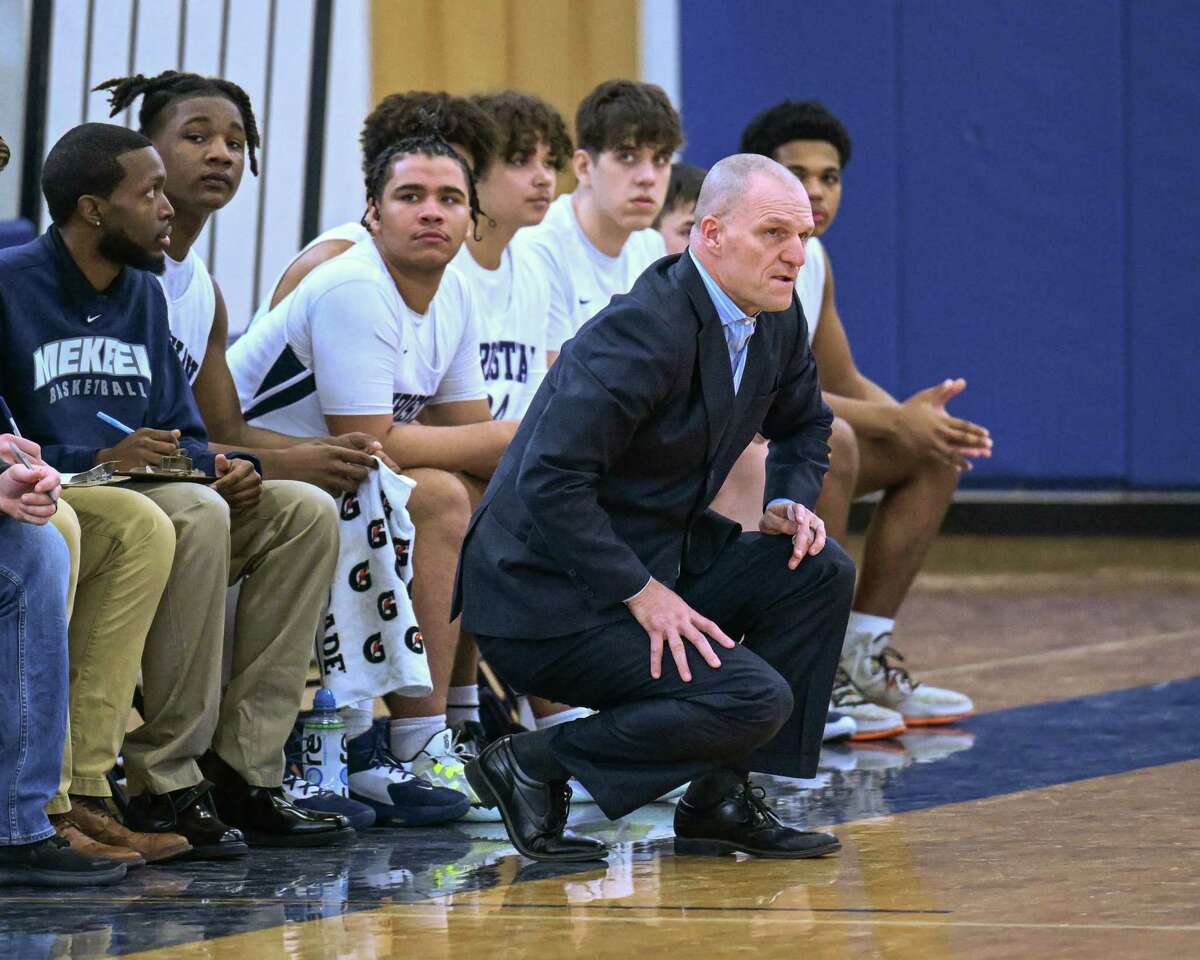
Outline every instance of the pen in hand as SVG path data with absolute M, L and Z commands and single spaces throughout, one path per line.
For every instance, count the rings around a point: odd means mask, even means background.
M 24 467 L 31 470 L 34 469 L 34 465 L 17 445 L 10 440 L 8 444 L 10 451 Z M 52 491 L 49 496 L 52 502 L 57 502 L 58 498 Z M 14 429 L 14 435 L 20 436 Z
M 3 397 L 0 395 L 0 411 L 7 420 L 11 428 L 13 435 L 19 438 L 22 437 L 11 411 Z
M 96 415 L 98 419 L 111 426 L 129 435 L 133 435 L 136 431 L 116 418 L 112 417 L 101 411 L 97 411 Z

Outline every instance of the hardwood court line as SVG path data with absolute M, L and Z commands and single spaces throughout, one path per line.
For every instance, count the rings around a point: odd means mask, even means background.
M 772 922 L 783 924 L 804 925 L 907 927 L 943 927 L 1056 930 L 1138 931 L 1151 932 L 1200 932 L 1200 924 L 1171 924 L 1163 925 L 1120 923 L 1077 923 L 946 920 L 847 918 L 809 916 L 777 916 Z M 601 922 L 622 923 L 637 922 L 637 917 L 619 915 L 609 907 L 562 904 L 557 906 L 561 911 L 570 913 L 569 922 Z M 730 921 L 718 915 L 655 916 L 654 923 L 724 923 Z M 563 923 L 565 918 L 536 913 L 519 918 L 519 922 Z M 499 910 L 503 913 L 510 913 L 525 906 L 520 904 L 486 904 L 485 911 Z M 423 904 L 393 904 L 381 906 L 381 910 L 389 912 Z M 663 908 L 648 905 L 643 907 L 628 906 L 625 911 L 655 911 Z M 446 909 L 479 912 L 477 907 L 447 905 Z M 490 922 L 499 919 L 495 914 L 487 917 Z M 784 913 L 767 909 L 764 913 Z M 700 908 L 684 908 L 683 912 Z
M 891 914 L 939 916 L 954 914 L 952 910 L 944 909 L 886 908 L 864 907 L 785 907 L 729 906 L 674 904 L 612 904 L 512 903 L 490 904 L 484 904 L 487 909 L 498 907 L 503 910 L 522 909 L 549 910 L 577 909 L 623 911 L 650 910 L 688 912 L 785 914 L 790 913 L 849 914 Z M 447 908 L 454 909 L 454 904 L 444 904 Z M 467 905 L 461 905 L 458 909 L 462 909 Z
M 1080 644 L 1047 651 L 981 661 L 949 667 L 935 668 L 921 671 L 922 676 L 940 678 L 1011 665 L 1035 664 L 1049 660 L 1066 659 L 1085 653 L 1102 653 L 1134 648 L 1144 645 L 1181 639 L 1200 638 L 1200 628 L 1180 631 L 1151 634 L 1119 640 L 1107 641 L 1091 644 Z

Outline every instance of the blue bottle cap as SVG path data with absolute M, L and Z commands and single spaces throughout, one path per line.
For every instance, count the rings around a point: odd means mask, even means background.
M 331 711 L 336 709 L 336 700 L 331 690 L 322 687 L 318 689 L 315 695 L 313 705 L 315 710 L 329 710 Z

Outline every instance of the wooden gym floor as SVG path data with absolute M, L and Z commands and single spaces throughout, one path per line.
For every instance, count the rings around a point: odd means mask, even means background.
M 352 846 L 334 851 L 256 851 L 244 862 L 146 867 L 119 887 L 58 893 L 25 888 L 0 889 L 0 957 L 18 960 L 128 956 L 173 960 L 249 957 L 260 960 L 587 956 L 595 958 L 682 955 L 929 960 L 1010 958 L 1200 956 L 1200 669 L 1200 543 L 1190 540 L 946 538 L 939 543 L 904 612 L 896 640 L 916 678 L 970 692 L 981 712 L 956 728 L 915 732 L 887 744 L 827 748 L 819 777 L 809 783 L 767 782 L 785 820 L 835 828 L 844 843 L 839 857 L 799 862 L 675 857 L 669 840 L 672 806 L 657 803 L 616 824 L 607 824 L 592 805 L 575 808 L 572 825 L 615 843 L 607 868 L 566 869 L 525 862 L 506 844 L 499 826 L 470 824 L 435 830 L 370 830 Z

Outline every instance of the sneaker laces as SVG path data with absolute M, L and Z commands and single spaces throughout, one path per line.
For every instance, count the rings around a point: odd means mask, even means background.
M 368 768 L 384 768 L 389 775 L 400 774 L 399 783 L 416 778 L 391 751 L 387 742 L 387 731 L 385 727 L 377 726 L 372 730 L 372 750 Z
M 868 647 L 872 664 L 877 666 L 876 674 L 882 674 L 886 686 L 897 688 L 906 695 L 910 694 L 919 686 L 919 682 L 913 680 L 906 668 L 890 661 L 892 657 L 901 664 L 905 659 L 889 642 L 892 637 L 891 632 L 885 632 L 873 639 Z
M 302 778 L 290 770 L 286 770 L 281 784 L 285 791 L 301 799 L 319 798 L 334 793 L 329 790 Z
M 477 757 L 473 738 L 465 727 L 454 732 L 451 742 L 451 753 L 463 766 Z
M 841 708 L 862 706 L 868 702 L 856 686 L 846 670 L 839 666 L 836 670 L 834 684 L 831 696 L 831 701 L 835 707 Z

